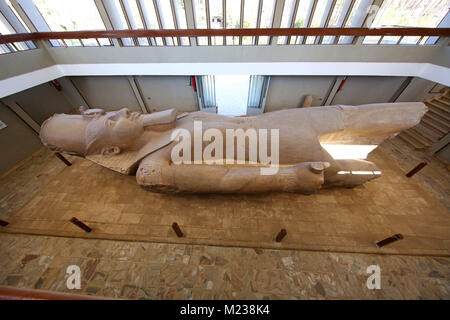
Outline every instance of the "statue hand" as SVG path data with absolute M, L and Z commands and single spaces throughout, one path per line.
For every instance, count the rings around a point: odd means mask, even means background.
M 287 191 L 307 193 L 313 193 L 318 191 L 322 186 L 324 182 L 324 170 L 331 165 L 327 162 L 307 162 L 303 163 L 300 163 L 294 166 L 295 174 L 295 179 L 288 179 L 285 183 L 285 190 Z

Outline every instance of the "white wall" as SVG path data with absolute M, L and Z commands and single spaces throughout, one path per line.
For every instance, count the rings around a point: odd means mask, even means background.
M 407 77 L 361 77 L 353 76 L 348 78 L 340 91 L 338 91 L 331 104 L 334 105 L 340 104 L 355 105 L 389 102 L 389 101 L 399 88 L 406 78 Z
M 57 91 L 50 83 L 46 83 L 15 94 L 9 98 L 15 102 L 37 123 L 40 124 L 55 113 L 69 113 L 74 109 L 71 103 L 67 100 L 62 91 Z
M 312 106 L 320 106 L 326 98 L 326 96 L 334 82 L 335 77 L 317 76 L 271 76 L 270 84 L 266 101 L 265 112 L 273 111 L 288 108 L 297 108 L 302 106 L 305 98 L 308 94 L 313 96 Z
M 2 154 L 0 158 L 0 174 L 5 172 L 11 168 L 17 163 L 24 159 L 36 151 L 42 146 L 40 140 L 35 132 L 29 127 L 6 106 L 0 102 L 0 120 L 8 126 L 0 131 L 0 147 L 2 151 Z
M 127 77 L 114 76 L 106 77 L 95 76 L 91 77 L 70 77 L 70 79 L 78 90 L 90 108 L 102 108 L 106 110 L 117 110 L 125 107 L 135 111 L 141 111 L 139 103 L 131 87 Z
M 195 111 L 199 110 L 196 92 L 195 92 L 190 84 L 190 76 L 140 76 L 135 78 L 141 91 L 143 99 L 148 107 L 150 112 L 160 111 L 170 108 L 175 108 L 179 111 L 187 112 L 190 111 Z

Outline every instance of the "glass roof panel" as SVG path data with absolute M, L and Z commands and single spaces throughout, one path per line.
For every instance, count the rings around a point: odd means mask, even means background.
M 50 0 L 33 0 L 33 2 L 45 20 L 52 31 L 69 31 L 92 30 L 105 30 L 105 27 L 95 4 L 93 0 L 80 0 L 72 1 Z

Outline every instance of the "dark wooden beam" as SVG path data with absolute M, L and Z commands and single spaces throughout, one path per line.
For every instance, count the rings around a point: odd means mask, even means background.
M 26 41 L 58 39 L 78 39 L 101 38 L 128 38 L 151 37 L 200 37 L 223 36 L 329 36 L 431 36 L 450 37 L 450 28 L 261 28 L 257 29 L 253 28 L 245 28 L 243 29 L 180 29 L 176 30 L 172 29 L 156 30 L 114 30 L 92 31 L 49 32 L 43 32 L 25 33 L 5 35 L 0 35 L 0 44 Z
M 68 166 L 71 166 L 72 165 L 70 161 L 69 161 L 61 154 L 57 152 L 55 152 L 55 156 L 57 157 Z
M 415 168 L 414 168 L 406 174 L 406 177 L 410 178 L 411 177 L 421 170 L 422 169 L 428 164 L 424 162 L 419 163 Z
M 378 242 L 376 242 L 376 246 L 379 248 L 380 248 L 396 241 L 400 240 L 404 238 L 402 234 L 396 234 L 392 236 Z
M 281 242 L 283 238 L 287 235 L 287 233 L 286 229 L 281 229 L 281 230 L 277 235 L 275 240 L 277 241 L 275 242 Z
M 173 222 L 172 227 L 174 231 L 178 237 L 183 237 L 184 235 L 179 226 L 176 222 Z
M 92 228 L 91 228 L 79 220 L 75 217 L 74 217 L 70 219 L 70 223 L 71 221 L 72 223 L 86 232 L 91 232 L 92 230 Z

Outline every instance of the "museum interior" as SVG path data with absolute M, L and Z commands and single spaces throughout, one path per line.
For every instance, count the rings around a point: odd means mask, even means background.
M 0 289 L 0 299 L 360 299 L 450 299 L 450 49 L 450 3 L 444 0 L 0 0 Z M 380 274 L 379 282 L 368 281 L 374 269 Z

